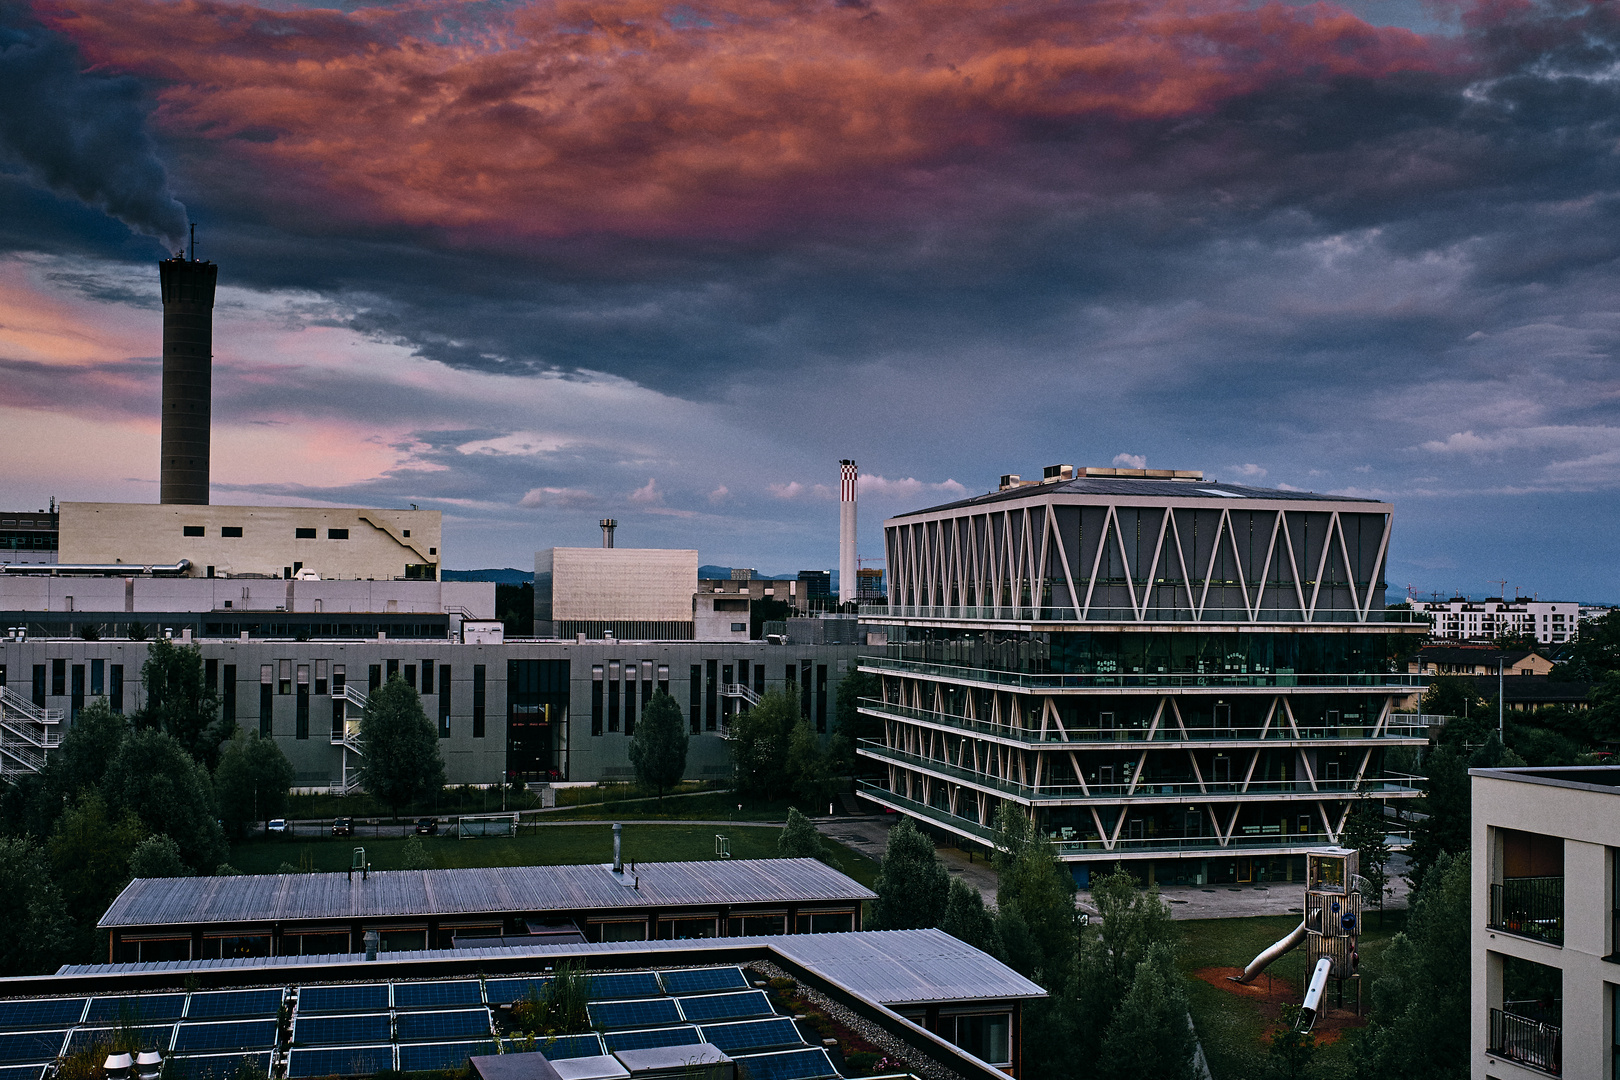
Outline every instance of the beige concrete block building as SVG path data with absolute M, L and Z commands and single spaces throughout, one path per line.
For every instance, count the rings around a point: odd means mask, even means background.
M 437 580 L 440 563 L 441 514 L 436 511 L 354 508 L 95 503 L 60 503 L 59 563 L 68 564 L 128 563 L 138 565 L 171 565 L 182 559 L 189 560 L 188 577 L 291 577 L 308 570 L 323 579 Z
M 547 623 L 553 636 L 568 638 L 582 633 L 593 640 L 609 633 L 619 638 L 692 640 L 693 634 L 693 599 L 697 581 L 698 553 L 695 549 L 553 548 L 536 552 L 534 593 L 536 634 L 544 634 Z
M 1620 965 L 1615 934 L 1620 917 L 1616 854 L 1620 839 L 1620 767 L 1472 769 L 1471 1012 L 1471 1076 L 1478 1080 L 1557 1076 L 1618 1080 Z

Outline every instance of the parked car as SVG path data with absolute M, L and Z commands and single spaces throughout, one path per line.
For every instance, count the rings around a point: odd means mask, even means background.
M 285 819 L 278 818 L 269 820 L 267 827 L 268 833 L 287 833 L 287 823 Z
M 352 819 L 348 817 L 342 817 L 335 819 L 331 832 L 335 836 L 353 836 L 353 826 Z
M 416 822 L 415 831 L 417 835 L 436 835 L 438 831 L 438 821 L 434 818 L 425 817 L 420 819 Z

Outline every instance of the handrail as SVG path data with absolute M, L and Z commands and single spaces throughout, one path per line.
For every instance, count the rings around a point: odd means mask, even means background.
M 1487 1049 L 1490 1054 L 1554 1075 L 1561 1074 L 1561 1027 L 1492 1007 L 1489 1011 L 1489 1044 Z
M 740 699 L 747 703 L 750 707 L 757 707 L 761 700 L 760 696 L 747 685 L 739 683 L 729 683 L 723 685 L 719 692 L 720 696 L 725 697 Z
M 1399 673 L 1349 673 L 1345 674 L 1279 673 L 1209 674 L 1182 673 L 1032 674 L 971 667 L 964 665 L 863 655 L 858 662 L 861 670 L 950 677 L 971 681 L 1040 690 L 1133 688 L 1228 689 L 1263 688 L 1356 688 L 1422 689 L 1429 685 L 1428 676 Z
M 1382 735 L 1372 736 L 1373 723 L 1289 727 L 1284 721 L 1276 720 L 1268 727 L 1247 726 L 1224 728 L 1181 727 L 1172 723 L 1161 723 L 1156 730 L 1145 727 L 1082 728 L 1050 726 L 1044 738 L 1038 729 L 1000 724 L 863 697 L 858 700 L 858 710 L 866 715 L 915 720 L 1014 740 L 1035 745 L 1111 744 L 1121 742 L 1188 743 L 1259 741 L 1298 742 L 1322 740 L 1427 739 L 1427 728 L 1386 723 Z
M 58 709 L 50 709 L 37 706 L 30 700 L 17 693 L 8 686 L 0 686 L 0 712 L 7 708 L 19 713 L 30 722 L 38 724 L 59 724 L 65 719 L 65 711 Z
M 1074 622 L 1114 624 L 1175 623 L 1323 625 L 1428 625 L 1430 621 L 1407 609 L 1316 609 L 1308 614 L 1297 607 L 1248 610 L 1244 607 L 1197 610 L 1149 606 L 1140 614 L 1132 607 L 1110 607 L 1097 604 L 1083 610 L 1066 605 L 862 605 L 857 614 L 874 619 L 933 619 L 955 621 L 1046 622 Z

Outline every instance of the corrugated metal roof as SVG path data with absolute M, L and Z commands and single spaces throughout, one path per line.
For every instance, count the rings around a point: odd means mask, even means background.
M 522 946 L 387 953 L 375 961 L 366 961 L 363 954 L 348 954 L 62 966 L 57 976 L 170 973 L 175 974 L 225 969 L 261 969 L 267 982 L 277 982 L 276 969 L 307 968 L 319 973 L 286 972 L 282 979 L 308 983 L 358 978 L 392 962 L 433 960 L 473 969 L 480 961 L 524 956 L 549 961 L 559 957 L 672 952 L 694 959 L 706 951 L 725 953 L 741 947 L 764 946 L 861 998 L 892 1006 L 933 1002 L 1043 998 L 1046 992 L 999 961 L 938 929 L 892 931 L 862 931 L 826 934 Z
M 641 864 L 616 876 L 607 865 L 532 866 L 373 872 L 366 878 L 338 873 L 132 880 L 97 924 L 103 928 L 220 923 L 255 923 L 407 916 L 439 917 L 468 914 L 827 901 L 857 901 L 875 898 L 874 892 L 813 858 Z M 621 883 L 639 878 L 639 889 Z
M 1203 500 L 1224 506 L 1237 504 L 1244 499 L 1264 500 L 1378 504 L 1381 500 L 1292 490 L 1268 489 L 1226 483 L 1132 478 L 1078 477 L 1072 480 L 1045 484 L 1032 484 L 989 493 L 894 516 L 899 518 L 990 503 L 1029 498 L 1044 498 L 1052 494 L 1115 496 L 1139 496 L 1169 500 Z

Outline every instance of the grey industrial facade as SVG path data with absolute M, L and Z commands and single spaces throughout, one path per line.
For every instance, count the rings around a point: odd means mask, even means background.
M 730 775 L 730 754 L 722 736 L 729 717 L 742 703 L 737 687 L 758 694 L 792 685 L 817 732 L 831 732 L 838 683 L 855 665 L 860 649 L 853 645 L 773 645 L 760 642 L 712 643 L 681 641 L 513 641 L 492 645 L 460 644 L 442 638 L 198 639 L 208 683 L 221 693 L 223 711 L 244 728 L 274 737 L 294 766 L 298 788 L 319 788 L 342 784 L 345 754 L 358 750 L 342 729 L 345 709 L 352 720 L 355 700 L 396 672 L 422 694 L 426 713 L 438 724 L 449 783 L 488 784 L 507 780 L 605 781 L 632 777 L 628 746 L 639 712 L 653 692 L 663 688 L 678 700 L 693 732 L 686 776 L 713 780 Z M 57 739 L 85 703 L 104 696 L 116 711 L 135 712 L 145 701 L 139 675 L 149 646 L 142 641 L 27 638 L 0 641 L 0 682 L 10 703 L 0 713 L 0 754 L 8 772 L 23 770 L 40 751 L 40 728 L 18 710 L 31 707 L 63 716 L 44 737 Z
M 987 843 L 998 807 L 1009 803 L 1032 818 L 1083 878 L 1089 863 L 1123 860 L 1162 880 L 1195 883 L 1292 878 L 1309 847 L 1336 843 L 1354 798 L 1403 799 L 1419 795 L 1419 778 L 1386 768 L 1387 749 L 1423 746 L 1427 732 L 1394 712 L 1397 702 L 1427 682 L 1395 660 L 1424 629 L 1384 606 L 1384 571 L 1392 507 L 1366 500 L 1202 482 L 1198 474 L 1149 476 L 1081 475 L 1062 465 L 1048 470 L 1049 482 L 1020 484 L 1011 476 L 999 492 L 890 519 L 885 525 L 890 603 L 864 616 L 889 628 L 887 647 L 866 649 L 860 668 L 883 678 L 882 697 L 862 700 L 862 712 L 882 721 L 885 735 L 858 748 L 887 775 L 861 789 L 866 798 L 962 837 Z

